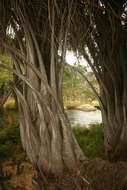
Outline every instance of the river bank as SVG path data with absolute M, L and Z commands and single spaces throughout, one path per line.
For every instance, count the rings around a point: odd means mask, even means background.
M 65 109 L 72 110 L 70 109 L 75 109 L 83 111 L 95 111 L 99 109 L 100 110 L 98 101 L 94 100 L 96 101 L 86 102 L 87 103 L 83 102 L 85 103 L 82 102 L 82 103 L 79 101 L 71 101 L 67 104 L 65 105 Z

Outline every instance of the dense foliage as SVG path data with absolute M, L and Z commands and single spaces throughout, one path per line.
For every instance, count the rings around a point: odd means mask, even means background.
M 13 122 L 12 124 L 7 121 L 8 114 L 12 114 L 8 117 L 18 117 L 16 116 L 18 115 L 10 112 L 8 113 L 4 113 L 3 118 L 2 116 L 1 120 L 5 120 L 4 121 L 0 127 L 0 162 L 7 161 L 8 160 L 14 161 L 14 163 L 22 162 L 25 157 L 25 155 L 21 145 L 20 134 L 19 127 L 17 121 Z M 12 115 L 14 114 L 14 116 Z

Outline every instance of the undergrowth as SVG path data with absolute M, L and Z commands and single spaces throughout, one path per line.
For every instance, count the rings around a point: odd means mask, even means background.
M 0 161 L 11 160 L 15 162 L 19 161 L 25 158 L 23 157 L 25 156 L 22 148 L 20 139 L 19 128 L 17 125 L 13 125 L 11 126 L 10 126 L 0 129 Z
M 0 163 L 4 162 L 5 161 L 13 161 L 14 164 L 19 165 L 23 162 L 27 160 L 26 155 L 23 150 L 22 147 L 20 137 L 20 133 L 19 126 L 17 120 L 13 123 L 11 125 L 11 122 L 4 118 L 3 122 L 1 122 L 0 129 Z M 101 125 L 94 125 L 89 128 L 84 128 L 80 126 L 77 126 L 73 128 L 74 133 L 80 146 L 84 152 L 84 153 L 87 157 L 91 159 L 97 157 L 105 158 L 104 152 L 103 139 L 103 126 Z M 0 188 L 2 188 L 2 190 L 9 190 L 10 188 L 10 186 L 8 178 L 1 176 L 0 177 Z M 17 117 L 17 116 L 13 111 L 12 115 L 13 117 Z M 1 111 L 1 118 L 3 113 Z M 1 175 L 1 171 L 0 173 Z
M 101 157 L 101 158 L 105 159 L 104 147 L 103 142 L 104 142 L 103 127 L 102 125 L 92 125 L 92 126 L 88 128 L 84 128 L 77 125 L 77 126 L 73 128 L 73 131 L 77 140 L 85 155 L 89 158 Z M 21 144 L 19 127 L 18 124 L 14 123 L 16 124 L 9 125 L 5 127 L 1 127 L 0 130 L 0 161 L 9 160 L 11 160 L 15 162 L 20 161 L 24 161 L 25 157 L 25 154 L 22 148 Z
M 76 138 L 80 146 L 84 152 L 85 155 L 89 158 L 93 158 L 100 157 L 104 159 L 107 157 L 105 157 L 104 148 L 104 144 L 103 146 L 104 141 L 103 126 L 98 124 L 99 125 L 93 125 L 88 128 L 79 127 L 81 126 L 79 125 L 75 126 L 73 130 Z
M 18 163 L 18 162 L 22 162 L 25 158 L 26 157 L 22 147 L 20 137 L 20 133 L 19 126 L 17 118 L 15 120 L 12 118 L 18 117 L 17 114 L 13 111 L 11 112 L 1 112 L 0 117 L 1 115 L 0 135 L 0 162 L 7 161 L 12 161 Z

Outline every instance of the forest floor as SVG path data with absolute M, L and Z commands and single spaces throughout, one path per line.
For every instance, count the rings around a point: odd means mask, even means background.
M 60 178 L 55 179 L 50 177 L 51 183 L 49 189 L 50 190 L 103 190 L 126 190 L 127 188 L 127 163 L 122 162 L 114 163 L 110 163 L 109 161 L 100 159 L 101 158 L 96 158 L 98 159 L 93 159 L 85 162 L 81 164 L 81 165 L 76 172 L 68 173 L 65 174 Z M 16 173 L 16 166 L 11 163 L 5 161 L 4 166 L 4 172 L 6 172 L 8 176 L 9 174 L 10 176 L 10 186 L 9 190 L 31 190 L 33 189 L 32 180 L 32 176 L 36 173 L 32 167 L 29 163 L 25 162 L 21 164 L 19 173 Z
M 96 158 L 98 159 L 95 159 L 84 162 L 75 174 L 71 176 L 72 175 L 67 176 L 63 181 L 63 186 L 62 190 L 67 190 L 65 189 L 72 190 L 127 190 L 127 163 L 123 162 L 111 163 L 109 161 L 100 159 L 101 158 Z

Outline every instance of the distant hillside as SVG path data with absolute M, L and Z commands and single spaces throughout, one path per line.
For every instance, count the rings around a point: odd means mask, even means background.
M 64 105 L 67 106 L 77 105 L 86 104 L 91 104 L 92 101 L 96 101 L 96 97 L 95 95 L 88 84 L 80 74 L 75 71 L 73 71 L 69 68 L 66 68 L 64 72 L 63 89 L 63 95 Z M 86 72 L 85 74 L 89 80 L 96 89 L 97 91 L 99 90 L 97 82 L 92 72 Z

